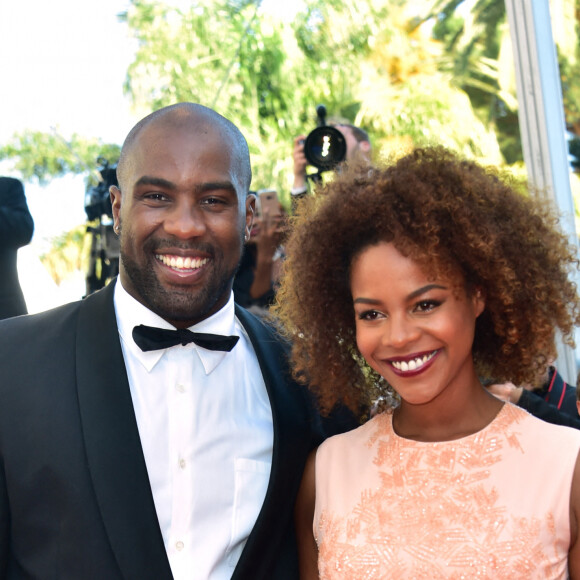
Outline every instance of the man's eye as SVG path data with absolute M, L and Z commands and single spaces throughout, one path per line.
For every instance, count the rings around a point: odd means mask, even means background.
M 221 198 L 211 196 L 213 197 L 207 197 L 203 199 L 202 199 L 201 203 L 202 205 L 213 206 L 221 206 L 226 204 L 226 202 Z
M 164 201 L 168 198 L 162 193 L 158 192 L 153 192 L 152 193 L 148 193 L 145 197 L 150 200 L 157 201 Z

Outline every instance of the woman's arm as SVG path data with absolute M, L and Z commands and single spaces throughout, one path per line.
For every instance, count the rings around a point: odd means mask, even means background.
M 318 580 L 318 550 L 313 531 L 313 525 L 315 502 L 315 463 L 316 451 L 313 451 L 308 457 L 297 498 L 294 513 L 299 560 L 300 580 Z
M 570 580 L 580 580 L 580 545 L 579 534 L 580 512 L 580 453 L 576 461 L 572 484 L 570 503 L 570 531 L 571 535 L 570 546 L 568 561 L 568 570 Z

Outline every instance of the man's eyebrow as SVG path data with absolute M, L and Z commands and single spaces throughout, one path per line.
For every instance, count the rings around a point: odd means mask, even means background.
M 208 182 L 199 184 L 195 186 L 196 193 L 203 193 L 208 191 L 219 190 L 228 190 L 236 194 L 236 189 L 232 182 L 228 181 L 224 181 L 222 182 Z
M 162 178 L 150 176 L 143 176 L 139 178 L 135 184 L 136 187 L 144 185 L 155 186 L 167 189 L 173 190 L 177 189 L 177 185 L 172 182 Z
M 142 176 L 135 184 L 136 187 L 141 186 L 154 186 L 169 190 L 176 190 L 179 186 L 172 182 L 163 178 L 151 176 Z M 218 181 L 216 182 L 208 182 L 196 185 L 195 188 L 196 193 L 203 193 L 207 191 L 220 190 L 228 190 L 236 194 L 236 189 L 232 182 L 228 181 Z

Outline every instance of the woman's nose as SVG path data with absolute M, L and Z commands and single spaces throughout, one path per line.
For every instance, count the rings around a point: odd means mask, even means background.
M 388 322 L 386 331 L 383 337 L 383 342 L 388 344 L 396 348 L 400 348 L 411 342 L 415 341 L 418 337 L 420 333 L 419 329 L 414 321 L 410 317 L 405 314 L 391 316 Z

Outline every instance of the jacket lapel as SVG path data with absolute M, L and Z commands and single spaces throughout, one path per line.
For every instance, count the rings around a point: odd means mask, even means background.
M 132 403 L 116 322 L 113 301 L 114 281 L 106 288 L 86 298 L 80 306 L 76 342 L 77 384 L 83 433 L 89 467 L 97 500 L 113 551 L 124 577 L 133 579 L 170 580 L 172 576 L 157 518 Z
M 274 428 L 273 457 L 269 483 L 263 506 L 233 574 L 232 580 L 268 578 L 273 563 L 278 557 L 277 547 L 281 545 L 293 513 L 292 508 L 308 453 L 314 445 L 312 435 L 314 428 L 308 397 L 303 389 L 291 380 L 284 350 L 278 338 L 251 314 L 236 305 L 236 315 L 246 329 L 258 358 L 271 404 Z

